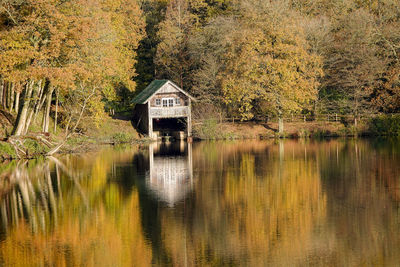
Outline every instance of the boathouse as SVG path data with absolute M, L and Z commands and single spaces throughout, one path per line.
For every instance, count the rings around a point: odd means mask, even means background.
M 156 139 L 165 136 L 172 136 L 178 139 L 183 139 L 187 137 L 191 137 L 192 130 L 191 115 L 191 101 L 195 99 L 171 81 L 167 80 L 154 80 L 132 100 L 135 104 L 134 117 L 134 122 L 139 130 L 145 133 L 151 138 Z

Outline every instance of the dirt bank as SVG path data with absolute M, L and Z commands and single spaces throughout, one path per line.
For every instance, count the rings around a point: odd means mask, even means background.
M 233 139 L 276 138 L 280 137 L 291 138 L 316 137 L 354 136 L 356 133 L 361 134 L 366 134 L 366 125 L 359 125 L 357 131 L 351 126 L 346 126 L 340 122 L 288 122 L 284 124 L 284 131 L 283 135 L 278 135 L 278 123 L 271 122 L 267 123 L 259 122 L 235 122 L 219 123 L 210 121 L 212 122 L 202 122 L 194 125 L 194 136 L 200 139 Z

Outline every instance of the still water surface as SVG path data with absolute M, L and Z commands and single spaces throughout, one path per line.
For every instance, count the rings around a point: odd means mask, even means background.
M 373 265 L 396 266 L 400 265 L 400 142 L 391 140 L 347 140 L 266 142 L 264 141 L 154 144 L 147 146 L 108 148 L 96 153 L 63 156 L 46 160 L 25 161 L 0 164 L 0 266 L 253 266 L 368 266 Z

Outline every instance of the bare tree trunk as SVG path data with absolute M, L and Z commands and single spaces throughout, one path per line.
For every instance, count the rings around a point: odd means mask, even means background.
M 283 127 L 283 117 L 282 119 L 283 115 L 281 109 L 278 109 L 278 131 L 280 135 L 282 135 L 284 130 Z
M 8 109 L 9 109 L 10 105 L 10 93 L 9 86 L 10 88 L 10 84 L 9 81 L 6 85 L 5 92 L 5 108 Z
M 5 84 L 4 80 L 2 80 L 0 86 L 0 106 L 2 106 L 3 102 L 3 98 L 4 86 L 4 82 Z
M 71 120 L 71 116 L 69 119 L 68 123 L 66 127 L 66 135 L 63 141 L 58 145 L 52 149 L 45 155 L 50 156 L 51 156 L 55 154 L 66 142 L 71 135 L 72 134 L 75 132 L 82 118 L 84 112 L 86 108 L 88 102 L 92 97 L 95 94 L 96 88 L 94 87 L 90 95 L 86 98 L 81 106 L 81 109 L 78 117 L 76 122 L 74 126 L 71 130 L 72 131 L 68 132 L 69 124 Z
M 5 110 L 6 106 L 6 100 L 7 96 L 6 91 L 7 82 L 4 81 L 3 84 L 3 91 L 2 96 L 3 94 L 2 101 L 2 105 Z
M 27 117 L 24 133 L 25 134 L 27 133 L 31 124 L 33 115 L 34 114 L 34 110 L 37 109 L 38 103 L 41 100 L 37 97 L 39 97 L 41 88 L 41 81 L 39 81 L 37 88 L 37 90 L 34 89 L 32 93 L 32 98 L 36 99 L 35 100 L 35 102 L 32 106 L 32 108 L 28 114 Z
M 31 96 L 32 96 L 34 81 L 32 80 L 26 83 L 25 93 L 22 108 L 20 112 L 18 112 L 17 121 L 15 127 L 13 131 L 13 135 L 17 136 L 22 134 L 24 130 L 26 123 L 27 114 L 29 110 Z
M 13 110 L 14 106 L 14 93 L 15 83 L 11 83 L 13 84 L 9 87 L 9 108 L 10 114 Z
M 56 134 L 57 128 L 57 124 L 58 108 L 58 90 L 56 90 L 56 97 L 55 112 L 54 127 L 54 134 Z
M 40 103 L 42 95 L 43 95 L 42 92 L 43 90 L 42 81 L 40 80 L 37 87 L 37 90 L 33 92 L 32 96 L 34 96 L 35 100 L 35 104 L 34 102 L 33 107 L 29 113 L 27 117 L 27 120 L 24 133 L 26 134 L 27 133 L 32 122 L 32 121 L 34 122 L 35 121 L 35 117 L 39 108 Z M 36 91 L 36 95 L 35 93 Z M 33 121 L 32 119 L 33 117 Z
M 278 129 L 280 135 L 282 135 L 284 130 L 283 119 L 280 114 L 278 121 L 278 127 L 279 131 Z
M 19 111 L 19 107 L 20 93 L 19 91 L 16 92 L 15 103 L 15 110 L 17 114 Z
M 33 122 L 35 122 L 37 117 L 37 115 L 39 111 L 42 107 L 45 100 L 45 97 L 43 97 L 44 92 L 45 82 L 40 81 L 39 84 L 38 88 L 37 101 L 34 108 L 33 115 Z
M 43 118 L 42 131 L 47 133 L 49 128 L 49 124 L 50 118 L 49 113 L 50 115 L 50 111 L 52 96 L 54 89 L 51 85 L 46 95 L 46 104 L 45 111 L 43 115 Z

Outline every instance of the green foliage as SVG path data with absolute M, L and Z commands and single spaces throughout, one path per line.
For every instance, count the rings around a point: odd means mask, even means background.
M 382 115 L 372 118 L 369 123 L 369 128 L 371 132 L 375 135 L 390 136 L 399 136 L 400 134 L 400 115 L 396 114 L 398 115 Z
M 132 142 L 135 138 L 136 137 L 132 134 L 124 132 L 119 132 L 121 133 L 115 133 L 112 137 L 112 141 L 115 143 L 127 143 Z
M 216 139 L 220 137 L 219 134 L 220 134 L 218 130 L 219 127 L 218 122 L 215 118 L 211 118 L 204 120 L 204 122 L 199 126 L 195 126 L 194 129 L 194 136 L 195 136 L 201 139 Z
M 33 156 L 34 155 L 42 155 L 48 152 L 49 150 L 49 148 L 42 144 L 34 140 L 30 139 L 25 139 L 24 144 L 24 145 L 27 150 L 27 155 Z
M 92 139 L 85 136 L 74 136 L 76 137 L 72 137 L 67 140 L 67 144 L 72 147 L 74 147 L 85 144 L 90 143 L 94 143 L 96 142 Z
M 297 136 L 296 137 L 302 138 L 306 138 L 310 137 L 310 132 L 306 129 L 301 129 L 297 132 Z
M 159 39 L 157 34 L 158 28 L 159 23 L 164 20 L 167 1 L 165 0 L 144 0 L 141 5 L 145 17 L 146 25 L 145 29 L 146 33 L 145 37 L 140 41 L 137 52 L 137 56 L 136 71 L 138 75 L 134 78 L 137 85 L 137 90 L 139 91 L 143 90 L 146 86 L 154 80 L 155 75 L 156 71 L 156 67 L 154 61 L 156 54 L 156 48 L 160 40 Z
M 15 151 L 11 144 L 10 144 L 7 142 L 1 142 L 0 140 L 0 159 L 3 158 L 15 158 L 16 156 Z

